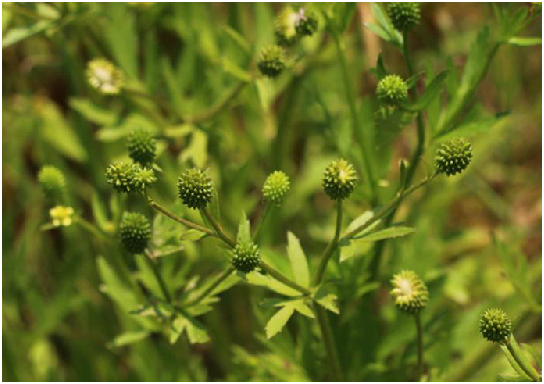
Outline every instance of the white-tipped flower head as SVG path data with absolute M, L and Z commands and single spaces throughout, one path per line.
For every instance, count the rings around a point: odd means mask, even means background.
M 56 206 L 50 209 L 50 214 L 52 225 L 56 227 L 61 226 L 67 226 L 71 225 L 74 214 L 74 211 L 72 207 L 60 206 Z
M 381 80 L 379 82 L 376 89 L 376 94 L 379 101 L 387 105 L 393 106 L 398 105 L 403 102 L 407 100 L 408 96 L 408 88 L 406 83 L 400 76 L 396 75 L 387 75 Z
M 393 288 L 391 292 L 396 304 L 397 308 L 403 312 L 410 314 L 416 314 L 427 305 L 428 299 L 428 291 L 425 284 L 414 271 L 403 271 L 393 276 L 391 281 Z
M 238 242 L 233 250 L 232 255 L 231 261 L 235 269 L 243 273 L 248 273 L 254 270 L 260 263 L 260 253 L 258 247 L 254 243 L 250 242 Z
M 257 66 L 262 74 L 270 78 L 274 78 L 278 76 L 285 68 L 285 60 L 283 50 L 280 46 L 269 46 L 262 51 L 258 60 Z
M 344 200 L 351 194 L 354 189 L 357 179 L 357 174 L 352 164 L 343 159 L 339 159 L 330 163 L 329 166 L 325 169 L 324 176 L 322 183 L 324 190 L 331 199 L 336 200 Z
M 297 41 L 298 37 L 296 27 L 296 23 L 298 15 L 291 6 L 286 6 L 279 14 L 274 22 L 274 32 L 277 44 L 281 46 L 287 47 L 293 45 Z
M 263 194 L 266 200 L 271 201 L 279 205 L 283 200 L 289 191 L 290 185 L 289 177 L 285 173 L 281 171 L 275 171 L 268 176 L 264 184 L 263 189 Z
M 511 334 L 511 329 L 512 325 L 510 320 L 504 311 L 495 308 L 486 310 L 479 320 L 479 327 L 480 331 L 484 338 L 490 341 L 503 344 L 508 341 Z
M 314 11 L 308 8 L 300 8 L 297 14 L 297 17 L 295 23 L 297 34 L 302 37 L 305 36 L 310 36 L 314 34 L 317 30 L 318 26 L 318 21 L 317 16 Z
M 122 88 L 124 81 L 123 73 L 109 61 L 102 59 L 96 59 L 89 62 L 86 71 L 88 82 L 92 87 L 105 94 L 118 94 Z
M 460 173 L 467 168 L 471 161 L 472 157 L 472 148 L 470 142 L 463 138 L 454 139 L 449 142 L 441 144 L 437 149 L 436 162 L 436 170 L 438 174 L 443 173 L 449 176 Z

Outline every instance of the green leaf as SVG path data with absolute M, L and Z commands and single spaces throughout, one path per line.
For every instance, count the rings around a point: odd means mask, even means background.
M 170 332 L 170 343 L 174 344 L 178 339 L 185 329 L 186 330 L 188 339 L 191 344 L 204 343 L 208 342 L 210 339 L 207 332 L 200 322 L 188 315 L 178 315 L 172 324 L 172 328 Z
M 91 102 L 90 100 L 82 98 L 72 97 L 69 102 L 71 108 L 78 112 L 88 120 L 99 125 L 105 125 L 107 126 L 115 124 L 117 117 L 116 113 L 113 112 L 100 107 Z
M 109 345 L 111 347 L 119 347 L 135 343 L 139 341 L 143 340 L 149 336 L 149 331 L 143 330 L 139 331 L 131 331 L 123 333 L 115 337 Z
M 414 228 L 402 226 L 394 226 L 387 228 L 376 231 L 369 234 L 365 234 L 358 236 L 356 236 L 353 240 L 368 242 L 374 242 L 380 240 L 405 236 L 414 232 L 416 232 Z
M 246 216 L 245 212 L 242 212 L 242 213 L 239 224 L 237 238 L 237 242 L 251 242 L 250 223 Z
M 364 242 L 349 240 L 345 240 L 347 241 L 343 241 L 338 245 L 340 246 L 339 250 L 340 254 L 339 261 L 343 262 L 355 256 L 360 255 L 367 254 L 370 250 L 372 246 L 372 242 Z
M 344 235 L 349 233 L 367 223 L 374 215 L 374 211 L 365 211 L 365 212 L 353 220 L 348 226 L 344 233 Z M 360 236 L 373 230 L 380 222 L 380 220 L 373 223 L 367 228 L 358 234 Z
M 29 27 L 11 29 L 3 34 L 2 44 L 2 48 L 6 48 L 19 42 L 30 37 L 42 32 L 55 25 L 55 21 L 43 20 Z
M 322 285 L 314 295 L 314 300 L 320 305 L 326 309 L 336 314 L 339 314 L 339 309 L 337 305 L 337 296 L 333 293 L 328 293 L 325 288 L 324 289 Z
M 280 282 L 274 279 L 269 276 L 265 276 L 256 271 L 252 271 L 251 273 L 245 275 L 246 280 L 251 284 L 260 286 L 268 288 L 282 295 L 289 296 L 300 296 L 300 293 L 292 288 L 287 286 Z
M 514 358 L 506 345 L 500 345 L 500 347 L 505 355 L 512 368 L 518 373 L 523 380 L 520 381 L 531 381 L 530 379 L 525 372 L 520 366 L 517 362 L 515 358 Z
M 92 201 L 92 205 L 93 217 L 96 222 L 100 228 L 100 229 L 105 230 L 107 227 L 109 222 L 108 222 L 106 210 L 105 206 L 97 192 L 93 190 Z
M 442 141 L 449 140 L 455 137 L 465 137 L 480 134 L 486 133 L 500 124 L 504 122 L 509 115 L 508 111 L 503 113 L 500 113 L 494 116 L 470 121 L 460 124 L 450 131 L 441 135 L 436 136 Z
M 228 26 L 224 25 L 221 28 L 226 34 L 229 37 L 245 52 L 249 54 L 251 51 L 249 42 L 241 35 L 236 31 Z
M 281 331 L 286 324 L 289 319 L 293 314 L 295 310 L 295 305 L 291 302 L 289 302 L 273 315 L 268 322 L 265 328 L 267 338 L 269 339 L 271 338 Z
M 525 343 L 521 343 L 521 345 L 525 351 L 526 351 L 530 354 L 533 359 L 533 362 L 536 364 L 538 371 L 542 371 L 542 357 L 541 355 L 536 348 L 531 345 Z
M 531 381 L 527 376 L 515 375 L 504 374 L 500 374 L 498 377 L 498 381 L 501 382 L 531 382 Z
M 287 234 L 288 238 L 288 242 L 287 251 L 291 265 L 295 282 L 304 287 L 308 287 L 310 283 L 310 278 L 307 260 L 305 255 L 300 245 L 298 238 L 292 233 L 288 232 Z
M 120 279 L 117 275 L 114 270 L 102 256 L 97 257 L 97 265 L 100 276 L 103 282 L 102 291 L 112 298 L 117 304 L 127 312 L 129 312 L 140 305 L 138 299 L 135 295 L 131 286 Z
M 444 83 L 448 74 L 448 70 L 444 70 L 437 75 L 425 89 L 420 97 L 418 98 L 414 104 L 403 104 L 401 108 L 414 112 L 418 112 L 424 110 L 440 93 L 444 87 Z
M 306 303 L 304 299 L 300 299 L 300 300 L 293 301 L 293 305 L 294 305 L 296 311 L 303 315 L 313 319 L 314 318 L 315 318 L 314 314 L 310 307 Z
M 127 3 L 107 3 L 107 16 L 109 20 L 105 24 L 105 28 L 103 34 L 115 60 L 122 69 L 128 78 L 138 79 L 138 36 L 134 14 L 127 9 Z
M 542 43 L 542 38 L 538 37 L 511 37 L 508 41 L 509 44 L 515 46 L 519 46 L 523 47 L 530 46 L 541 45 Z

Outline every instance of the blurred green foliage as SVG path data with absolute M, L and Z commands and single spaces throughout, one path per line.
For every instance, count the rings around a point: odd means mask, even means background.
M 255 61 L 261 49 L 274 41 L 274 19 L 283 5 L 263 3 L 11 3 L 2 4 L 3 84 L 3 258 L 3 380 L 24 381 L 226 380 L 297 381 L 330 379 L 327 360 L 316 322 L 308 317 L 302 301 L 282 303 L 279 317 L 297 312 L 285 326 L 266 327 L 277 308 L 277 297 L 257 281 L 225 280 L 202 305 L 176 321 L 177 331 L 165 337 L 156 318 L 164 308 L 149 298 L 161 292 L 144 257 L 126 255 L 115 235 L 122 212 L 129 208 L 153 217 L 154 213 L 141 196 L 121 196 L 106 184 L 105 168 L 114 161 L 126 159 L 126 139 L 135 126 L 153 131 L 157 139 L 159 176 L 151 196 L 178 215 L 200 222 L 199 214 L 180 205 L 175 180 L 188 164 L 208 168 L 218 192 L 213 208 L 230 234 L 236 232 L 241 216 L 256 224 L 263 208 L 260 188 L 270 171 L 282 170 L 290 176 L 291 189 L 282 206 L 271 211 L 259 237 L 266 257 L 279 271 L 305 285 L 305 258 L 315 271 L 321 251 L 334 233 L 334 207 L 321 188 L 322 172 L 330 161 L 341 156 L 353 162 L 363 180 L 344 204 L 345 224 L 392 199 L 405 172 L 398 161 L 411 159 L 417 145 L 415 114 L 421 111 L 427 128 L 427 146 L 413 180 L 425 177 L 438 142 L 458 135 L 472 139 L 474 160 L 462 176 L 437 179 L 400 206 L 394 221 L 405 236 L 376 243 L 379 237 L 342 251 L 329 265 L 326 288 L 335 292 L 339 302 L 324 294 L 322 305 L 331 309 L 330 316 L 345 381 L 403 381 L 412 377 L 416 357 L 413 321 L 397 311 L 388 293 L 390 276 L 403 269 L 414 270 L 429 286 L 429 305 L 422 314 L 426 359 L 432 380 L 483 381 L 514 373 L 496 345 L 487 342 L 478 334 L 478 317 L 487 307 L 498 306 L 510 315 L 518 341 L 532 345 L 541 355 L 541 174 L 542 76 L 540 15 L 530 24 L 523 22 L 538 10 L 534 4 L 433 3 L 423 5 L 421 24 L 410 34 L 410 50 L 416 75 L 407 84 L 421 95 L 404 109 L 383 109 L 374 95 L 377 82 L 389 72 L 409 78 L 400 48 L 404 37 L 392 28 L 381 4 L 319 4 L 319 30 L 290 49 L 287 68 L 275 81 L 259 77 Z M 182 298 L 194 298 L 229 265 L 219 244 L 156 213 L 153 220 L 153 245 L 161 273 L 170 291 Z M 53 204 L 39 187 L 38 174 L 43 165 L 53 165 L 64 173 L 67 205 L 76 211 L 72 225 L 51 229 L 49 211 Z M 102 95 L 87 83 L 86 64 L 96 58 L 107 58 L 123 72 L 126 88 L 118 95 Z

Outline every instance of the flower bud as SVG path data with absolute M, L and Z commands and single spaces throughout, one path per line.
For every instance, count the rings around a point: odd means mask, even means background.
M 281 47 L 277 46 L 270 46 L 262 50 L 257 64 L 259 69 L 262 74 L 270 78 L 274 78 L 278 76 L 285 68 L 285 60 L 283 51 Z
M 508 341 L 511 333 L 511 322 L 508 316 L 501 310 L 496 308 L 486 310 L 479 320 L 479 328 L 483 337 L 488 340 L 493 342 L 504 343 Z
M 395 29 L 401 32 L 406 32 L 412 29 L 419 24 L 421 15 L 420 14 L 420 7 L 419 3 L 411 2 L 392 2 L 388 4 L 387 11 L 390 19 Z
M 324 174 L 324 178 L 322 183 L 324 190 L 331 199 L 336 200 L 342 200 L 347 198 L 352 192 L 355 186 L 357 179 L 357 175 L 352 165 L 343 159 L 342 159 L 331 162 L 325 170 Z
M 206 171 L 201 170 L 197 168 L 191 168 L 184 171 L 178 179 L 178 193 L 184 204 L 191 208 L 196 209 L 205 208 L 212 199 L 213 187 L 211 180 L 208 176 Z
M 238 242 L 235 247 L 232 253 L 232 257 L 231 261 L 235 269 L 243 273 L 248 273 L 254 270 L 260 263 L 260 253 L 258 247 L 254 243 L 250 242 Z
M 425 284 L 414 271 L 402 271 L 401 272 L 393 276 L 391 282 L 393 286 L 391 293 L 395 301 L 397 308 L 403 312 L 410 314 L 416 314 L 427 305 L 428 299 L 428 291 Z
M 102 59 L 96 59 L 89 62 L 87 68 L 86 73 L 89 84 L 94 88 L 105 94 L 118 94 L 120 91 L 124 83 L 123 73 L 109 61 Z
M 62 172 L 53 166 L 47 165 L 48 166 L 43 166 L 38 175 L 38 180 L 42 187 L 46 195 L 53 200 L 60 201 L 65 191 L 65 180 Z
M 143 166 L 147 166 L 153 163 L 156 153 L 156 142 L 151 132 L 145 129 L 138 128 L 131 132 L 128 141 L 128 152 L 130 157 L 136 162 Z
M 318 26 L 318 21 L 317 16 L 313 10 L 306 8 L 300 8 L 297 17 L 295 24 L 296 28 L 297 34 L 301 36 L 301 37 L 306 36 L 310 36 L 314 34 L 317 30 Z
M 398 105 L 403 102 L 407 100 L 408 96 L 408 88 L 406 83 L 400 76 L 396 75 L 388 75 L 381 80 L 380 80 L 378 84 L 376 89 L 376 93 L 378 100 L 384 104 L 393 106 Z
M 263 189 L 263 194 L 265 199 L 273 202 L 279 205 L 283 200 L 288 192 L 290 187 L 290 183 L 289 178 L 284 172 L 280 171 L 275 171 L 268 176 L 264 184 Z
M 448 176 L 454 175 L 461 172 L 468 167 L 472 158 L 472 148 L 470 142 L 463 138 L 460 138 L 449 141 L 451 142 L 441 144 L 437 149 L 436 162 L 436 169 L 437 173 L 444 173 Z
M 127 251 L 133 254 L 138 254 L 143 253 L 149 241 L 151 233 L 150 224 L 147 218 L 142 214 L 134 212 L 125 212 L 122 218 L 119 233 L 120 238 L 123 245 Z
M 276 19 L 274 23 L 274 32 L 277 44 L 284 47 L 292 46 L 298 39 L 296 27 L 295 23 L 296 23 L 298 15 L 291 6 L 286 6 L 281 12 Z

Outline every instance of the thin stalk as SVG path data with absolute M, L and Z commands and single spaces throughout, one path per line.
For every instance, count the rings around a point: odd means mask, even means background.
M 214 231 L 185 219 L 178 216 L 169 211 L 165 208 L 159 204 L 148 197 L 148 202 L 150 206 L 169 217 L 173 220 L 178 222 L 192 229 L 194 229 L 212 236 L 218 237 Z
M 278 271 L 264 262 L 265 261 L 261 261 L 260 266 L 264 271 L 275 279 L 288 286 L 307 296 L 311 295 L 310 290 L 299 285 L 294 282 L 286 277 Z
M 253 237 L 255 242 L 257 242 L 262 228 L 267 217 L 270 212 L 272 207 L 272 203 L 269 201 L 267 201 L 264 208 L 263 213 L 257 226 L 254 232 L 254 233 Z
M 322 336 L 323 342 L 331 365 L 331 369 L 333 377 L 333 381 L 338 382 L 342 381 L 342 372 L 336 347 L 336 345 L 326 310 L 314 302 L 314 312 L 319 325 Z
M 129 94 L 138 97 L 145 98 L 151 101 L 157 102 L 163 109 L 169 112 L 173 110 L 172 109 L 171 107 L 165 100 L 158 96 L 155 96 L 145 91 L 140 90 L 133 88 L 127 87 L 123 87 L 123 91 L 124 91 Z
M 200 302 L 205 298 L 218 286 L 227 278 L 231 275 L 234 270 L 234 268 L 233 267 L 229 267 L 219 275 L 219 276 L 208 288 L 203 291 L 195 298 L 186 304 L 184 305 L 187 306 L 192 306 L 199 303 Z
M 328 245 L 323 254 L 321 258 L 319 266 L 315 278 L 314 285 L 318 285 L 321 281 L 325 271 L 330 258 L 334 252 L 338 245 L 339 240 L 341 231 L 342 218 L 343 214 L 342 207 L 342 200 L 337 200 L 337 210 L 336 223 L 335 236 Z
M 418 370 L 418 378 L 421 382 L 421 380 L 423 373 L 423 333 L 421 321 L 421 317 L 419 313 L 418 313 L 414 315 L 414 319 L 416 324 L 417 334 L 418 361 L 418 366 L 417 364 Z
M 160 287 L 162 293 L 166 301 L 170 303 L 171 301 L 171 297 L 166 284 L 155 263 L 152 259 L 152 258 L 151 254 L 147 251 L 146 250 L 144 257 L 145 258 L 153 273 Z
M 106 235 L 94 225 L 85 219 L 81 217 L 76 217 L 74 221 L 102 242 L 107 241 L 108 239 Z
M 218 237 L 225 242 L 225 243 L 234 248 L 236 246 L 236 242 L 228 235 L 226 233 L 221 226 L 215 219 L 211 214 L 208 209 L 204 207 L 200 209 L 201 212 L 206 218 L 210 223 L 214 229 L 217 236 Z
M 356 82 L 351 78 L 344 53 L 341 47 L 339 36 L 333 32 L 332 35 L 341 68 L 344 85 L 352 122 L 352 128 L 354 133 L 358 134 L 363 131 L 356 105 L 355 98 L 352 89 L 352 85 Z M 371 201 L 375 201 L 376 195 L 376 190 L 375 181 L 373 176 L 371 160 L 367 144 L 367 140 L 359 136 L 358 139 L 363 157 L 365 177 L 369 184 L 371 195 Z
M 512 334 L 510 339 L 506 344 L 507 349 L 508 349 L 512 356 L 521 368 L 529 377 L 535 381 L 541 381 L 539 376 L 535 369 L 527 359 L 524 355 L 523 352 L 517 343 L 517 342 Z

